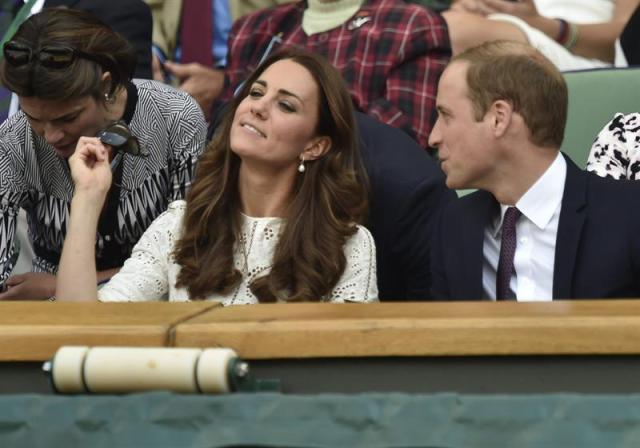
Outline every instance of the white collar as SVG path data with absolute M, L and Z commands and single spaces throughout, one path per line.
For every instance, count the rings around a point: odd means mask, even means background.
M 526 192 L 515 205 L 519 211 L 537 226 L 541 230 L 545 229 L 549 223 L 562 200 L 564 191 L 567 167 L 566 161 L 559 151 L 557 156 L 553 162 L 542 175 Z M 501 211 L 494 224 L 493 234 L 495 238 L 502 227 L 502 222 L 506 211 L 509 206 L 500 204 Z

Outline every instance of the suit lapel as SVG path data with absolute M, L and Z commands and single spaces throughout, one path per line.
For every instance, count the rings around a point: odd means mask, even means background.
M 469 300 L 476 300 L 483 297 L 483 288 L 482 284 L 484 232 L 485 228 L 496 209 L 497 203 L 491 194 L 485 191 L 478 191 L 466 199 L 470 201 L 467 215 L 463 224 L 460 240 L 463 248 L 462 254 L 460 278 L 457 283 L 458 291 L 455 295 L 458 299 Z
M 587 174 L 576 166 L 566 155 L 567 171 L 556 240 L 553 282 L 553 299 L 560 299 L 572 298 L 572 282 L 577 254 L 586 215 L 586 206 Z

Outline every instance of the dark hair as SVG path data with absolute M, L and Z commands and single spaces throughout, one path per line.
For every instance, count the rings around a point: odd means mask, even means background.
M 505 100 L 511 103 L 514 110 L 521 115 L 531 134 L 530 139 L 535 145 L 561 147 L 567 118 L 568 100 L 568 90 L 563 76 L 551 61 L 530 45 L 507 41 L 492 41 L 467 50 L 454 58 L 451 62 L 465 62 L 469 64 L 466 78 L 469 97 L 473 105 L 476 120 L 481 120 L 493 102 L 497 100 Z
M 292 199 L 288 205 L 269 273 L 254 280 L 249 287 L 260 302 L 270 302 L 278 300 L 297 301 L 318 301 L 329 295 L 347 266 L 343 248 L 348 237 L 356 232 L 356 223 L 362 220 L 367 210 L 367 183 L 359 153 L 352 101 L 341 76 L 323 57 L 300 50 L 286 48 L 269 57 L 246 81 L 240 93 L 232 101 L 219 130 L 199 161 L 195 180 L 188 195 L 183 237 L 177 242 L 174 257 L 181 267 L 176 286 L 188 288 L 191 299 L 199 299 L 213 293 L 228 293 L 241 282 L 241 274 L 233 265 L 234 244 L 239 240 L 241 218 L 237 183 L 241 159 L 230 148 L 230 132 L 235 112 L 239 104 L 248 94 L 253 84 L 268 67 L 280 60 L 292 60 L 307 69 L 318 84 L 319 107 L 317 135 L 330 136 L 332 145 L 325 155 L 307 163 L 305 174 L 297 176 Z
M 98 62 L 79 56 L 68 67 L 55 69 L 42 66 L 37 60 L 20 66 L 13 66 L 4 59 L 0 65 L 0 80 L 10 90 L 22 97 L 35 97 L 46 100 L 68 100 L 90 95 L 99 100 L 104 99 L 104 93 L 112 94 L 133 76 L 136 60 L 135 51 L 128 41 L 91 14 L 81 11 L 63 8 L 48 8 L 28 18 L 19 28 L 11 40 L 29 48 L 34 52 L 39 52 L 42 47 L 68 47 L 88 54 Z M 104 92 L 101 80 L 102 74 L 107 71 L 111 74 L 111 83 L 108 92 Z

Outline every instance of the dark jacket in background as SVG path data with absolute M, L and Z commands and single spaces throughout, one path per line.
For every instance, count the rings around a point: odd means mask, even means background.
M 640 5 L 635 11 L 623 31 L 620 38 L 621 45 L 626 58 L 629 65 L 633 65 L 635 66 L 640 65 Z
M 372 233 L 376 244 L 379 297 L 381 301 L 429 300 L 431 283 L 430 264 L 431 241 L 440 211 L 445 204 L 457 198 L 455 192 L 446 188 L 444 175 L 436 161 L 405 133 L 398 129 L 382 123 L 364 113 L 356 113 L 362 156 L 369 179 L 371 191 L 370 216 L 367 226 Z
M 151 62 L 152 26 L 153 26 L 151 12 L 147 4 L 141 0 L 46 0 L 44 7 L 54 7 L 63 6 L 73 9 L 83 10 L 97 17 L 114 30 L 124 36 L 136 50 L 137 62 L 134 78 L 152 79 Z

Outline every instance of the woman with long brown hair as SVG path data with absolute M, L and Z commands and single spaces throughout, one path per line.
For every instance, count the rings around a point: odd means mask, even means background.
M 367 211 L 366 181 L 359 157 L 351 99 L 340 76 L 330 64 L 319 56 L 293 49 L 287 49 L 271 56 L 252 74 L 231 104 L 220 128 L 199 162 L 194 183 L 186 201 L 175 202 L 149 228 L 120 272 L 100 291 L 96 291 L 91 240 L 110 179 L 103 144 L 83 139 L 69 163 L 77 189 L 72 204 L 71 221 L 60 267 L 57 294 L 59 300 L 92 300 L 114 301 L 214 299 L 227 304 L 284 301 L 377 301 L 374 242 L 368 230 L 358 225 Z

